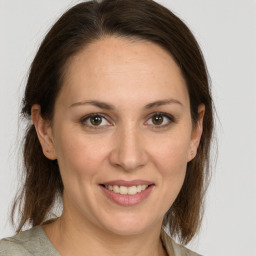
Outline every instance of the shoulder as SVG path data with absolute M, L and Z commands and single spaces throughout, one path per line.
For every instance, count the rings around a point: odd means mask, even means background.
M 0 256 L 29 256 L 32 255 L 28 253 L 28 252 L 23 246 L 12 242 L 7 239 L 2 239 L 4 240 L 0 240 Z
M 49 255 L 53 256 L 58 255 L 54 250 L 53 251 L 50 244 L 49 246 L 49 242 L 43 230 L 40 226 L 36 226 L 29 230 L 21 232 L 14 236 L 0 240 L 0 256 L 36 256 Z
M 176 254 L 174 255 L 184 256 L 182 255 L 187 256 L 202 256 L 198 254 L 197 253 L 190 250 L 184 246 L 181 245 L 176 243 L 177 242 L 172 241 L 173 247 Z
M 200 256 L 200 255 L 177 243 L 162 229 L 161 234 L 161 239 L 164 246 L 165 247 L 168 254 L 168 255 L 181 256 Z
M 32 235 L 33 231 L 31 230 L 27 231 L 26 231 L 19 233 L 12 237 L 5 238 L 1 240 L 0 241 L 0 256 L 20 256 L 31 255 L 27 249 L 27 242 L 29 241 L 29 237 Z

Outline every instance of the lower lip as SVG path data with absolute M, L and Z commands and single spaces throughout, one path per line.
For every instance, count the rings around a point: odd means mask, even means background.
M 147 198 L 151 192 L 154 186 L 152 185 L 151 185 L 144 190 L 134 195 L 125 195 L 119 194 L 109 190 L 103 186 L 101 184 L 100 186 L 101 188 L 107 197 L 115 203 L 119 205 L 126 206 L 131 206 L 139 204 Z

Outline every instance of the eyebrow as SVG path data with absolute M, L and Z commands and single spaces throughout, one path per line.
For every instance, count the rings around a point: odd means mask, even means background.
M 115 109 L 114 105 L 104 102 L 93 100 L 86 100 L 88 101 L 83 101 L 74 103 L 69 106 L 72 107 L 87 105 L 92 105 L 98 107 L 102 109 L 110 110 L 114 110 Z M 145 105 L 144 109 L 151 109 L 151 108 L 160 106 L 170 104 L 177 104 L 181 106 L 183 106 L 183 104 L 179 101 L 175 99 L 168 99 L 164 100 L 160 100 L 150 103 L 146 105 Z

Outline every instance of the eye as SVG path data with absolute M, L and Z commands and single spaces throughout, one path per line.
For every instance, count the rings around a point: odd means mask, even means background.
M 81 124 L 88 127 L 89 128 L 96 129 L 105 128 L 103 127 L 112 125 L 110 123 L 103 114 L 95 113 L 91 114 L 90 114 L 82 118 L 80 122 L 83 123 Z M 164 113 L 155 113 L 151 115 L 146 124 L 154 127 L 155 128 L 164 128 L 168 126 L 175 121 L 174 117 L 172 115 Z
M 101 128 L 104 126 L 109 126 L 110 124 L 105 117 L 101 114 L 95 113 L 96 114 L 91 114 L 84 117 L 81 121 L 82 124 L 88 126 L 90 128 L 96 129 Z
M 165 113 L 155 113 L 148 119 L 147 123 L 155 128 L 164 128 L 168 126 L 172 123 L 176 121 L 175 120 L 173 116 Z

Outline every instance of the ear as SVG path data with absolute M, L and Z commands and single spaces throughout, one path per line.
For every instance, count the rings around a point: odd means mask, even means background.
M 55 160 L 56 158 L 56 154 L 53 141 L 53 135 L 52 128 L 50 124 L 50 121 L 48 120 L 43 119 L 41 115 L 41 109 L 40 105 L 36 104 L 34 105 L 33 105 L 31 110 L 32 120 L 36 130 L 37 134 L 39 140 L 44 154 L 47 158 L 51 160 Z
M 203 122 L 205 111 L 205 106 L 204 104 L 200 104 L 198 107 L 198 119 L 195 125 L 194 126 L 191 134 L 190 149 L 188 153 L 188 162 L 190 161 L 196 156 L 198 147 L 199 145 L 203 130 Z

